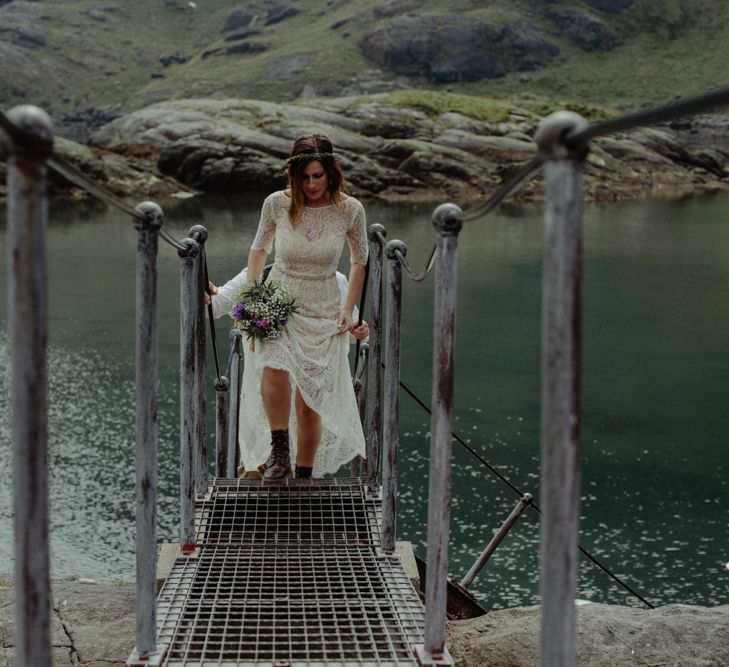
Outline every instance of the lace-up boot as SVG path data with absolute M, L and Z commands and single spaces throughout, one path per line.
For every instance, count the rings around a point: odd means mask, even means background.
M 299 466 L 298 463 L 295 467 L 295 478 L 300 479 L 308 479 L 312 477 L 313 468 L 311 467 Z
M 263 480 L 276 481 L 285 479 L 289 474 L 291 470 L 288 429 L 271 430 L 272 440 L 272 448 L 263 477 Z

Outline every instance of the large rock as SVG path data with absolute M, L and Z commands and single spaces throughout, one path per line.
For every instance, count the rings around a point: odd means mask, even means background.
M 103 665 L 107 667 L 124 667 L 134 645 L 135 633 L 135 586 L 128 584 L 119 585 L 108 583 L 82 583 L 78 581 L 52 581 L 51 638 L 53 664 L 57 667 L 79 665 Z M 16 667 L 14 647 L 15 643 L 15 590 L 9 581 L 0 582 L 0 666 Z
M 228 15 L 225 21 L 221 32 L 227 32 L 251 27 L 259 19 L 258 15 L 251 5 L 245 5 L 236 8 Z
M 583 2 L 593 8 L 608 13 L 619 13 L 631 8 L 634 4 L 634 0 L 583 0 Z
M 723 667 L 729 664 L 729 605 L 708 608 L 704 607 L 674 604 L 652 610 L 588 603 L 577 608 L 577 664 L 586 667 L 657 667 Z M 103 665 L 109 667 L 124 667 L 135 640 L 135 590 L 132 584 L 86 583 L 79 581 L 52 581 L 51 639 L 54 665 Z M 475 619 L 448 622 L 448 646 L 459 667 L 537 667 L 539 654 L 540 607 L 526 607 L 495 611 Z M 15 589 L 8 579 L 0 577 L 0 666 L 15 667 Z
M 267 10 L 265 24 L 270 25 L 276 24 L 300 13 L 301 10 L 295 7 L 288 5 L 274 5 Z
M 43 22 L 56 18 L 57 14 L 54 8 L 47 8 L 38 3 L 21 0 L 17 0 L 0 7 L 0 42 L 5 41 L 26 49 L 41 50 L 50 50 L 54 48 L 49 42 Z
M 388 0 L 374 7 L 373 14 L 376 18 L 387 18 L 407 13 L 413 10 L 418 9 L 428 3 L 429 0 Z
M 683 605 L 669 605 L 650 610 L 600 604 L 588 604 L 577 607 L 577 665 L 593 667 L 615 667 L 624 665 L 634 667 L 716 667 L 729 664 L 729 605 L 711 608 Z M 495 611 L 473 620 L 449 622 L 448 645 L 459 667 L 502 667 L 506 665 L 534 667 L 538 664 L 540 628 L 540 608 L 536 606 Z
M 272 191 L 284 185 L 285 160 L 295 137 L 316 132 L 330 136 L 340 157 L 350 189 L 357 196 L 373 196 L 391 200 L 442 200 L 446 195 L 463 202 L 488 196 L 537 153 L 532 139 L 537 120 L 511 112 L 505 122 L 489 123 L 450 111 L 433 117 L 422 111 L 393 105 L 381 96 L 362 100 L 322 98 L 286 104 L 240 99 L 194 99 L 159 103 L 114 120 L 91 135 L 97 154 L 105 156 L 124 154 L 135 160 L 145 158 L 153 163 L 148 167 L 197 190 L 216 192 Z M 586 197 L 599 200 L 625 199 L 643 195 L 664 196 L 729 189 L 729 153 L 718 148 L 681 145 L 670 128 L 649 128 L 629 134 L 596 139 L 586 165 Z M 521 200 L 542 200 L 544 183 L 537 176 L 518 192 Z
M 554 8 L 546 14 L 569 40 L 587 52 L 597 50 L 606 51 L 612 49 L 621 42 L 616 35 L 605 26 L 604 22 L 591 14 L 566 8 Z
M 411 77 L 423 77 L 433 82 L 473 81 L 500 77 L 511 71 L 529 70 L 541 67 L 559 51 L 558 47 L 540 36 L 536 27 L 528 22 L 500 24 L 490 23 L 476 16 L 449 14 L 418 16 L 402 16 L 394 19 L 386 26 L 367 35 L 360 45 L 364 54 L 379 64 Z

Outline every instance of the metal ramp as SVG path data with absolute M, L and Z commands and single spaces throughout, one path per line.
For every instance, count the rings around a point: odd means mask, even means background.
M 186 665 L 264 665 L 269 667 L 372 666 L 418 665 L 412 649 L 423 642 L 424 609 L 397 555 L 386 555 L 380 547 L 381 498 L 358 479 L 292 480 L 274 485 L 258 481 L 217 479 L 196 508 L 197 554 L 178 557 L 158 597 L 157 614 L 159 665 Z

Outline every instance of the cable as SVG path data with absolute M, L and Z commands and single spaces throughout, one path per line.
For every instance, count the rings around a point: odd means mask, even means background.
M 453 438 L 503 482 L 521 498 L 525 493 L 519 489 L 469 445 L 455 432 L 451 431 Z M 578 544 L 579 551 L 587 558 L 601 569 L 612 579 L 627 591 L 651 609 L 655 607 L 594 557 L 588 551 Z M 409 395 L 414 399 L 416 403 L 432 416 L 432 411 L 415 393 L 400 380 L 400 387 Z M 536 502 L 529 503 L 539 515 L 542 516 L 542 511 Z M 381 367 L 386 368 L 383 362 Z

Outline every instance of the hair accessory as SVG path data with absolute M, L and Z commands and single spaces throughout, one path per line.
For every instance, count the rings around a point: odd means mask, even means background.
M 334 153 L 328 152 L 306 152 L 294 155 L 288 158 L 287 161 L 289 163 L 296 161 L 309 160 L 321 160 L 321 158 L 328 157 L 336 158 L 338 156 Z

